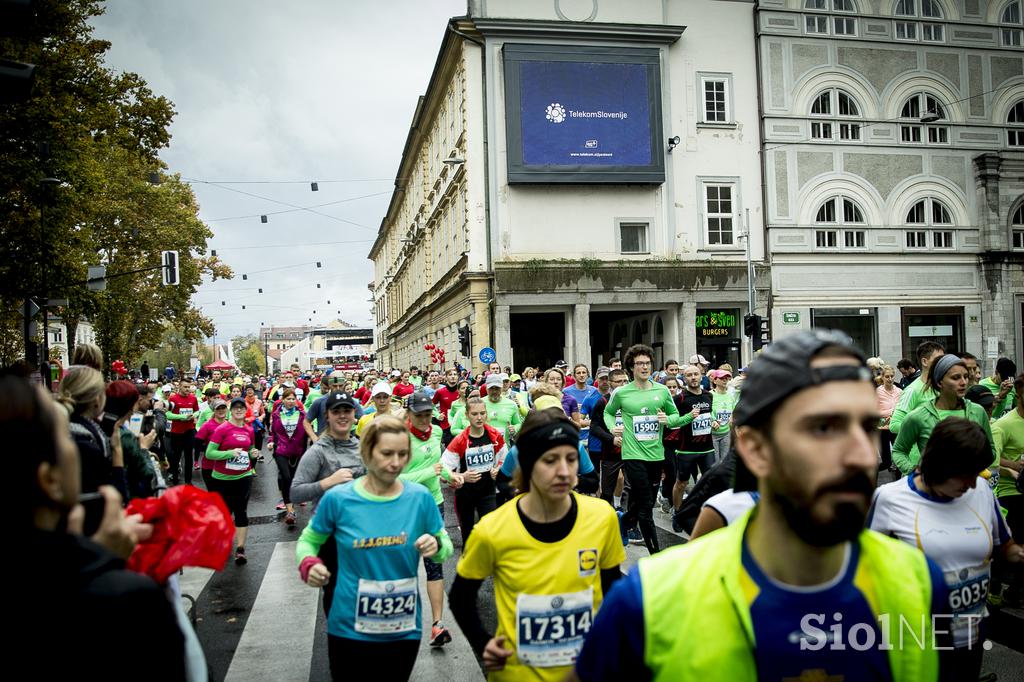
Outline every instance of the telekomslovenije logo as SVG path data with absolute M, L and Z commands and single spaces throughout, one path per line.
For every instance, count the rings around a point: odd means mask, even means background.
M 551 103 L 546 109 L 546 119 L 557 124 L 562 123 L 566 117 L 566 109 L 559 103 Z

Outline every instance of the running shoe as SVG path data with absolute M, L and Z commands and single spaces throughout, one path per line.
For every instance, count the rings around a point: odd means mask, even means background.
M 662 512 L 667 514 L 672 511 L 672 504 L 671 500 L 659 494 L 659 502 Z
M 618 510 L 617 515 L 619 524 L 620 536 L 622 542 L 623 548 L 629 544 L 629 540 L 627 530 L 624 526 L 623 521 L 624 512 Z
M 442 621 L 438 621 L 433 624 L 431 632 L 430 643 L 430 647 L 440 647 L 452 641 L 451 635 L 448 629 L 445 628 Z
M 235 556 L 235 563 L 240 566 L 247 564 L 247 559 L 244 547 L 236 547 Z
M 286 509 L 286 505 L 283 500 L 282 498 L 277 504 L 274 508 L 278 511 L 285 511 Z
M 294 526 L 296 522 L 296 517 L 294 512 L 288 512 L 285 516 L 285 521 L 286 525 L 290 526 Z
M 628 530 L 627 534 L 628 542 L 634 545 L 644 545 L 644 540 L 641 534 L 638 529 L 634 527 Z

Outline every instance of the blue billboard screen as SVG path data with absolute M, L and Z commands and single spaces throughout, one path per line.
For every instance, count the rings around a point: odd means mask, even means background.
M 506 44 L 503 48 L 505 87 L 506 141 L 508 146 L 508 182 L 513 183 L 659 183 L 664 181 L 664 134 L 662 130 L 660 62 L 662 56 L 657 48 Z
M 651 163 L 649 93 L 645 66 L 641 64 L 530 61 L 522 63 L 520 74 L 520 107 L 523 163 L 527 165 L 618 165 L 645 166 Z

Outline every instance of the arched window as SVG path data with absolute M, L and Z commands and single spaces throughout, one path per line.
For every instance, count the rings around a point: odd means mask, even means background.
M 928 42 L 942 42 L 944 38 L 944 24 L 938 22 L 944 18 L 941 6 L 936 0 L 898 0 L 894 9 L 895 20 L 894 25 L 894 34 L 897 40 L 915 41 L 919 39 Z
M 906 230 L 906 247 L 912 249 L 925 249 L 930 247 L 936 249 L 951 249 L 955 247 L 953 230 L 943 228 L 951 228 L 953 224 L 952 215 L 948 208 L 940 201 L 934 198 L 926 198 L 918 201 L 911 206 L 904 222 L 913 229 Z M 931 238 L 929 243 L 929 233 Z
M 857 7 L 854 0 L 804 0 L 804 9 L 819 13 L 805 15 L 805 32 L 811 34 L 832 34 L 838 36 L 857 36 L 857 25 L 856 18 L 842 15 L 857 13 Z M 829 16 L 823 12 L 834 12 L 838 15 Z
M 855 99 L 847 92 L 837 89 L 829 89 L 819 94 L 812 103 L 810 114 L 812 118 L 811 127 L 811 138 L 818 140 L 828 140 L 837 139 L 843 141 L 859 141 L 861 137 L 861 123 L 857 121 L 844 120 L 861 118 L 861 110 Z M 813 120 L 817 118 L 827 118 L 832 120 Z
M 1007 123 L 1009 127 L 1007 131 L 1007 145 L 1013 147 L 1024 147 L 1024 100 L 1019 100 L 1010 109 L 1007 119 Z
M 920 143 L 927 139 L 928 144 L 948 144 L 948 126 L 935 124 L 947 120 L 946 110 L 941 102 L 935 96 L 921 92 L 911 95 L 904 103 L 901 110 L 900 118 L 907 122 L 900 122 L 900 129 L 901 141 L 907 143 Z M 923 129 L 927 129 L 927 135 L 923 134 Z
M 857 228 L 865 223 L 863 211 L 856 201 L 849 197 L 840 195 L 828 198 L 819 207 L 815 217 L 815 223 L 820 226 L 815 232 L 815 244 L 818 249 L 835 249 L 840 247 L 840 232 L 842 232 L 842 249 L 861 249 L 866 247 L 866 232 Z
M 1011 241 L 1013 249 L 1017 249 L 1024 250 L 1024 201 L 1016 208 L 1011 220 Z
M 1000 15 L 1002 45 L 1019 47 L 1024 45 L 1024 12 L 1021 0 L 1012 0 L 1006 4 Z

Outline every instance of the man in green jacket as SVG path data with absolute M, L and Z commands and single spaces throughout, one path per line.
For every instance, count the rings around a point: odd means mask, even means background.
M 1017 371 L 1015 363 L 1008 358 L 1001 358 L 997 360 L 994 376 L 982 379 L 979 383 L 993 393 L 997 397 L 992 413 L 993 419 L 998 419 L 1014 409 L 1015 401 L 1014 381 Z
M 751 363 L 743 393 L 732 415 L 739 466 L 757 478 L 760 503 L 742 518 L 699 539 L 644 559 L 607 593 L 576 662 L 575 677 L 581 680 L 725 680 L 746 682 L 789 679 L 889 679 L 895 682 L 934 682 L 938 677 L 937 634 L 949 624 L 933 626 L 933 616 L 946 613 L 947 593 L 942 572 L 916 548 L 863 528 L 876 484 L 879 412 L 871 373 L 861 352 L 844 333 L 809 329 L 776 341 Z

